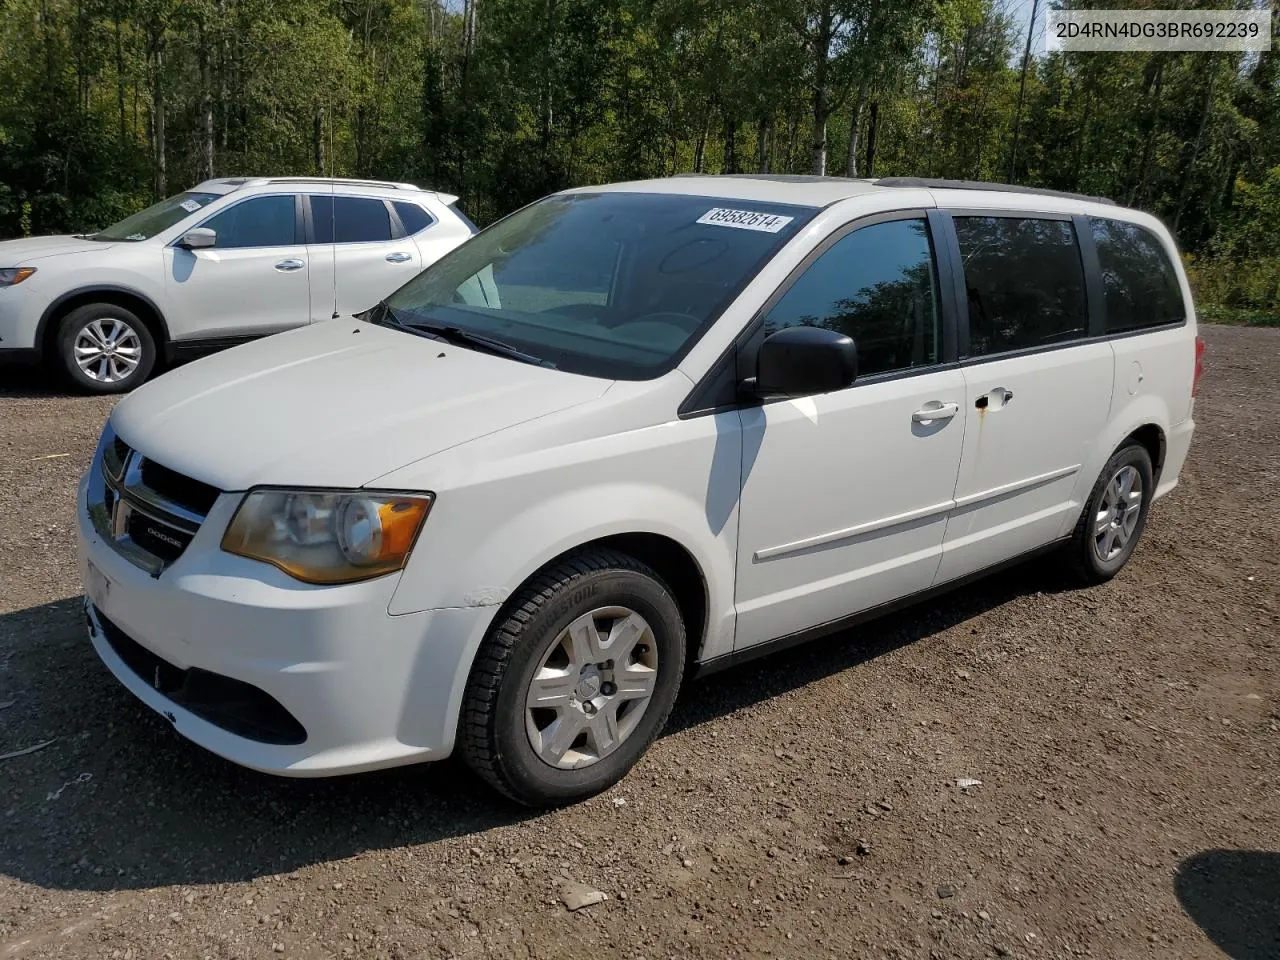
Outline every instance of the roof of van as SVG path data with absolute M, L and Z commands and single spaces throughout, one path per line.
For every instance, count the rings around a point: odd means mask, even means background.
M 822 207 L 837 201 L 875 192 L 907 188 L 1004 194 L 1007 199 L 1020 198 L 1024 206 L 1029 196 L 1050 197 L 1063 200 L 1114 205 L 1114 201 L 1105 198 L 1032 187 L 975 181 L 904 177 L 878 178 L 853 178 L 779 174 L 684 174 L 671 177 L 578 188 L 566 192 L 620 191 L 673 193 L 786 203 L 805 206 Z

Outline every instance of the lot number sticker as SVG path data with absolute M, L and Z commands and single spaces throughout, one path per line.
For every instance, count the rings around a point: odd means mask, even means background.
M 180 203 L 181 208 L 189 212 L 195 212 L 201 208 L 201 204 L 197 201 L 193 199 L 188 199 Z
M 723 208 L 713 208 L 695 221 L 700 224 L 707 224 L 772 233 L 778 232 L 795 218 L 752 211 Z

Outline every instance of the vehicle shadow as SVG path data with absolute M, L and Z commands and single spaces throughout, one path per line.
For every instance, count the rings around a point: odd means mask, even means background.
M 0 874 L 49 889 L 104 890 L 242 881 L 376 850 L 426 844 L 543 816 L 500 798 L 455 761 L 324 780 L 293 780 L 261 775 L 226 762 L 183 740 L 159 717 L 133 699 L 100 664 L 84 636 L 81 600 L 73 598 L 0 616 L 0 703 L 14 702 L 0 714 L 0 754 L 53 739 L 47 748 L 0 764 Z M 1031 564 L 918 608 L 897 613 L 847 632 L 690 683 L 672 715 L 667 732 L 685 730 L 859 664 L 953 626 L 1024 593 L 1056 591 L 1067 586 L 1049 566 Z
M 0 364 L 0 398 L 11 397 L 17 398 L 54 397 L 63 397 L 71 395 L 57 376 L 42 365 L 4 362 Z
M 1211 850 L 1189 857 L 1180 864 L 1174 878 L 1175 893 L 1184 910 L 1214 944 L 1231 960 L 1274 960 L 1280 956 L 1280 853 L 1251 850 Z
M 0 398 L 49 398 L 92 399 L 93 395 L 72 390 L 67 387 L 63 376 L 43 365 L 6 362 L 0 362 Z M 177 368 L 187 361 L 166 361 L 152 378 Z

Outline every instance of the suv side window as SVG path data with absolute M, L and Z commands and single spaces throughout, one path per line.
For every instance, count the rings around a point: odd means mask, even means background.
M 1073 225 L 1066 220 L 1000 216 L 954 216 L 954 220 L 964 271 L 969 313 L 969 356 L 982 356 L 1084 338 L 1088 330 L 1084 272 Z
M 1185 307 L 1176 274 L 1163 245 L 1150 231 L 1136 224 L 1102 218 L 1090 218 L 1090 224 L 1098 255 L 1102 277 L 1106 312 L 1105 328 L 1108 333 L 1129 331 L 1165 324 L 1182 322 L 1185 318 Z
M 417 204 L 404 201 L 395 201 L 393 205 L 407 235 L 412 236 L 424 230 L 434 222 L 433 217 Z
M 311 195 L 310 199 L 315 243 L 340 243 L 384 242 L 393 239 L 390 217 L 384 201 L 380 199 L 342 196 Z
M 936 273 L 926 220 L 914 218 L 888 221 L 859 228 L 838 240 L 807 268 L 768 313 L 765 319 L 765 336 L 788 326 L 807 325 L 834 329 L 851 337 L 858 347 L 859 375 L 869 375 L 938 363 L 940 337 Z
M 200 225 L 214 230 L 217 234 L 215 249 L 290 246 L 298 243 L 296 232 L 295 197 L 274 195 L 256 197 L 240 202 L 217 213 Z

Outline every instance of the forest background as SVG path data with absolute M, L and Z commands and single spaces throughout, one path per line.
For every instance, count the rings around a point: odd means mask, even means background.
M 1206 320 L 1280 325 L 1280 72 L 1276 50 L 1263 53 L 1045 53 L 1042 0 L 290 0 L 0 0 L 0 237 L 90 231 L 211 176 L 335 175 L 411 181 L 462 196 L 461 206 L 482 225 L 542 195 L 567 186 L 697 171 L 923 176 L 994 180 L 1103 195 L 1161 216 L 1179 238 Z

